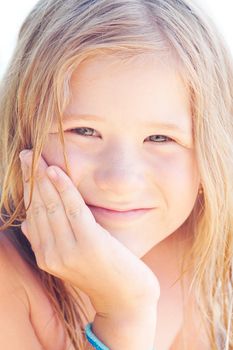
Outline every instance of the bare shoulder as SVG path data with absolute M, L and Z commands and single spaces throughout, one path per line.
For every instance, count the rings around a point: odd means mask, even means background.
M 13 291 L 17 291 L 21 290 L 24 297 L 25 306 L 30 311 L 30 301 L 28 297 L 28 292 L 30 289 L 29 287 L 34 284 L 37 279 L 36 275 L 23 258 L 20 253 L 12 243 L 10 239 L 9 240 L 9 235 L 13 233 L 10 232 L 0 232 L 0 278 L 5 281 L 4 287 L 12 290 Z M 3 292 L 3 290 L 0 291 Z
M 20 289 L 24 302 L 26 308 L 29 309 L 28 299 L 22 283 L 23 279 L 21 278 L 28 269 L 17 251 L 12 245 L 8 239 L 6 232 L 1 232 L 0 235 L 0 276 L 2 283 L 4 280 L 4 284 L 1 283 L 1 293 L 12 291 L 12 292 L 17 290 L 18 293 Z
M 4 341 L 7 342 L 11 333 L 14 334 L 17 341 L 21 340 L 25 333 L 25 340 L 22 341 L 22 349 L 36 349 L 52 350 L 53 348 L 64 350 L 65 335 L 62 326 L 55 315 L 51 304 L 45 292 L 45 290 L 38 276 L 21 255 L 9 238 L 8 234 L 0 232 L 0 310 L 0 330 L 4 329 L 4 333 L 10 335 L 2 339 L 0 335 L 0 343 L 2 347 Z M 18 342 L 16 347 L 12 344 L 10 348 L 14 348 L 21 349 Z M 29 346 L 24 342 L 28 342 Z

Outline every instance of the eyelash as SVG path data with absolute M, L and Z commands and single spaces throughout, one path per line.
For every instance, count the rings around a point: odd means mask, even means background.
M 81 130 L 89 130 L 96 131 L 92 128 L 85 127 L 82 127 L 78 128 L 74 128 L 66 131 L 69 132 L 74 133 L 80 135 L 78 136 L 89 137 L 95 137 L 92 135 L 86 135 L 80 134 L 76 131 Z M 167 136 L 163 135 L 153 135 L 148 137 L 157 136 L 162 136 L 168 139 L 168 143 L 172 142 L 176 142 L 173 139 Z M 158 142 L 156 143 L 165 143 L 160 141 Z

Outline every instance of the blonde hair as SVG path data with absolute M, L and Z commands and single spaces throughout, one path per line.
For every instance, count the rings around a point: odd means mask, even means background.
M 26 216 L 23 200 L 22 176 L 18 154 L 23 148 L 33 148 L 33 158 L 31 192 L 33 188 L 33 175 L 53 119 L 58 118 L 64 158 L 68 174 L 70 173 L 66 155 L 62 127 L 62 114 L 69 100 L 69 84 L 72 74 L 80 62 L 93 55 L 110 54 L 120 59 L 128 59 L 140 54 L 151 53 L 176 60 L 189 89 L 193 116 L 193 127 L 196 155 L 201 176 L 203 194 L 199 196 L 188 221 L 189 232 L 193 234 L 193 243 L 188 264 L 194 267 L 194 275 L 191 286 L 196 294 L 196 301 L 203 317 L 203 323 L 209 338 L 211 349 L 233 349 L 232 301 L 233 221 L 233 197 L 232 193 L 233 165 L 233 66 L 232 59 L 226 44 L 212 22 L 193 1 L 183 0 L 41 0 L 27 17 L 20 31 L 17 45 L 10 64 L 2 82 L 0 98 L 0 140 L 1 167 L 0 172 L 2 196 L 0 202 L 3 223 L 1 230 L 12 227 L 19 227 L 14 236 L 18 248 L 41 277 L 42 283 L 47 286 L 49 296 L 66 329 L 75 349 L 84 349 L 85 341 L 80 313 L 88 318 L 81 301 L 64 282 L 38 268 L 34 256 L 26 239 L 20 231 L 20 224 Z

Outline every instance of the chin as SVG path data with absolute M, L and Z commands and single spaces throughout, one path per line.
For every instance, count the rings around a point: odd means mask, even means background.
M 112 230 L 108 230 L 110 234 L 127 248 L 136 256 L 141 259 L 144 256 L 153 248 L 167 237 L 158 237 L 154 231 L 153 234 L 143 234 L 142 236 L 142 232 L 132 232 L 128 231 L 127 233 L 125 232 L 112 232 Z

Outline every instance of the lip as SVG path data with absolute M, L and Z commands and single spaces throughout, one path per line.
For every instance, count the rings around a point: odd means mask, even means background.
M 121 219 L 125 220 L 130 219 L 135 219 L 141 217 L 147 213 L 154 209 L 155 208 L 143 208 L 139 209 L 123 210 L 114 210 L 100 207 L 89 205 L 88 206 L 91 211 L 92 211 L 93 215 L 99 217 L 97 216 L 103 217 L 109 219 Z

